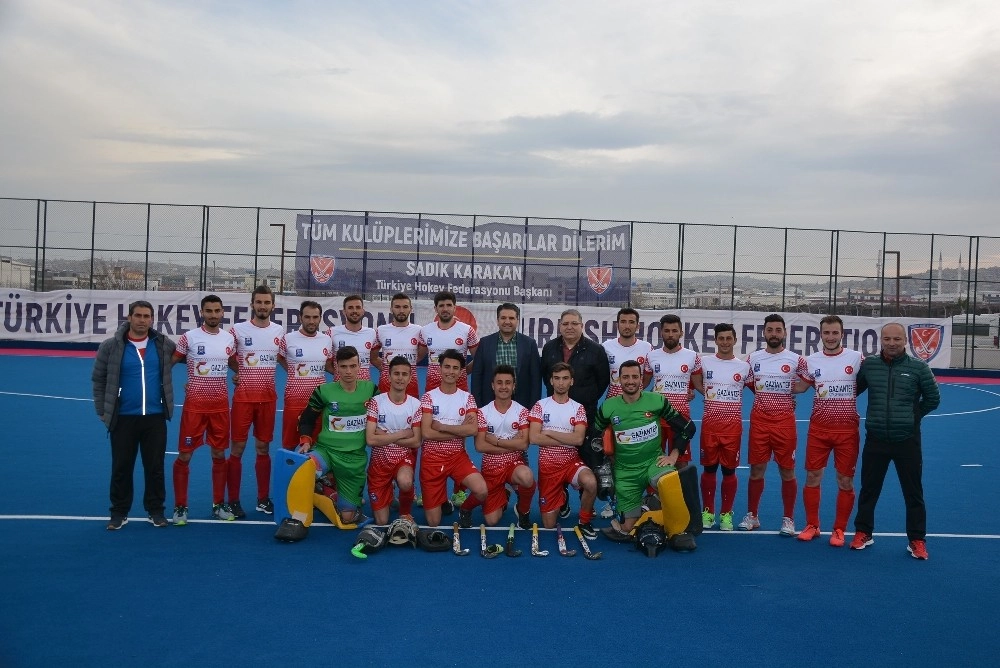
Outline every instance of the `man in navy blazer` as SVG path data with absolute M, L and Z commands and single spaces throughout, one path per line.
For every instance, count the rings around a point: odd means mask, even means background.
M 513 399 L 529 410 L 541 397 L 542 382 L 538 347 L 533 339 L 517 331 L 520 321 L 520 308 L 514 303 L 503 303 L 497 309 L 498 332 L 482 337 L 473 359 L 470 389 L 478 406 L 483 407 L 495 399 L 492 387 L 492 378 L 495 367 L 501 363 L 509 364 L 516 369 L 516 385 Z

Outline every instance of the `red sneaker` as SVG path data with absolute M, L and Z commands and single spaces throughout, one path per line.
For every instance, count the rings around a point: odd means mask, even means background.
M 797 535 L 797 539 L 801 541 L 810 541 L 820 536 L 820 530 L 818 526 L 812 525 L 808 525 Z
M 845 535 L 843 530 L 839 529 L 834 529 L 831 535 L 829 542 L 831 546 L 836 547 L 843 547 L 845 543 Z
M 875 543 L 872 535 L 861 531 L 857 531 L 850 545 L 850 549 L 855 550 L 861 550 Z
M 913 558 L 921 560 L 927 560 L 929 557 L 926 547 L 926 542 L 923 540 L 913 540 L 908 543 L 907 549 Z

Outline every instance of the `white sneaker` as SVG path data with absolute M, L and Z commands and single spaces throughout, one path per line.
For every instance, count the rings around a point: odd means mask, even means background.
M 783 517 L 781 529 L 779 531 L 779 535 L 789 537 L 796 536 L 797 532 L 795 528 L 793 519 L 789 517 Z
M 219 520 L 227 521 L 231 521 L 235 520 L 235 515 L 231 512 L 226 504 L 214 504 L 212 513 L 213 517 Z
M 760 526 L 760 521 L 752 512 L 748 512 L 742 521 L 738 524 L 738 528 L 742 530 L 748 531 L 757 530 Z

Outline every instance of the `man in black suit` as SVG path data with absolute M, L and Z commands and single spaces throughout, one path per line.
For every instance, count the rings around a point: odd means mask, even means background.
M 497 309 L 498 332 L 482 338 L 474 355 L 472 367 L 474 371 L 470 380 L 470 389 L 478 406 L 485 406 L 495 399 L 491 384 L 493 372 L 498 364 L 509 364 L 516 369 L 516 383 L 513 400 L 530 410 L 541 397 L 542 382 L 538 347 L 533 339 L 517 331 L 520 321 L 520 308 L 512 303 L 503 303 Z

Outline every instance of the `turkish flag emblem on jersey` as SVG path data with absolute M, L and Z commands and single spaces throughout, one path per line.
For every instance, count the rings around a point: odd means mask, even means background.
M 334 257 L 318 255 L 310 255 L 310 272 L 313 278 L 317 283 L 325 285 L 331 280 L 334 274 L 336 262 Z
M 845 367 L 845 373 L 848 375 L 852 375 L 854 371 L 853 366 L 849 365 Z
M 455 339 L 455 343 L 458 347 L 459 346 L 463 345 L 464 341 L 461 337 Z
M 736 381 L 738 382 L 742 380 L 742 378 L 741 374 L 737 373 L 736 372 L 733 376 L 734 381 Z
M 686 364 L 682 364 L 680 368 L 680 371 L 683 373 L 687 373 L 689 369 L 689 368 Z
M 601 295 L 610 288 L 613 272 L 613 266 L 596 266 L 594 267 L 588 267 L 586 275 L 588 284 L 596 294 Z
M 781 370 L 784 373 L 789 373 L 791 369 L 790 365 L 784 364 L 786 365 L 782 365 Z

